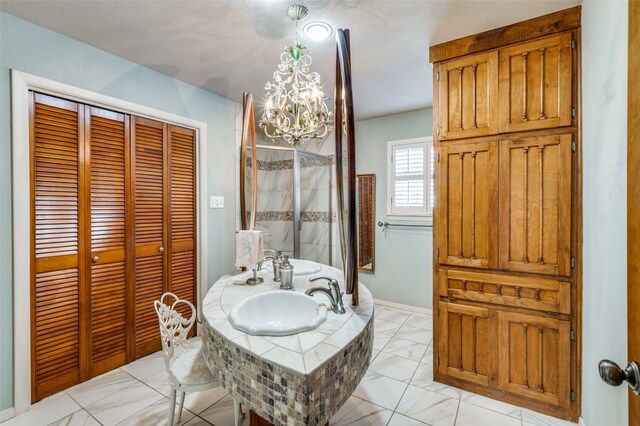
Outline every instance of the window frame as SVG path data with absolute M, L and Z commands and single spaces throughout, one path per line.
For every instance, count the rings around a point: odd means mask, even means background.
M 433 143 L 433 136 L 407 139 L 391 141 L 387 142 L 387 192 L 386 196 L 387 212 L 387 218 L 397 220 L 432 222 L 434 205 L 432 205 L 431 194 L 431 188 L 435 183 L 435 163 L 432 171 L 430 166 L 435 160 L 432 158 L 435 154 Z M 425 171 L 424 175 L 425 195 L 425 204 L 423 213 L 407 212 L 398 211 L 399 208 L 394 206 L 392 199 L 395 194 L 395 184 L 396 180 L 393 154 L 397 147 L 404 145 L 415 145 L 417 144 L 424 144 L 425 148 Z

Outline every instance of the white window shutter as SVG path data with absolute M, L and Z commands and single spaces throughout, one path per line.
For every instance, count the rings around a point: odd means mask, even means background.
M 388 192 L 390 197 L 388 205 L 388 216 L 426 217 L 430 216 L 434 199 L 433 168 L 433 149 L 430 137 L 417 140 L 396 141 L 389 143 L 390 159 L 388 167 Z

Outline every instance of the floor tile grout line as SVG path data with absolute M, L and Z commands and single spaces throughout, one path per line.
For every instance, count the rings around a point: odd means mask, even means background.
M 465 403 L 494 412 L 495 413 L 504 415 L 511 418 L 518 419 L 515 417 L 501 412 L 483 405 L 476 404 L 472 402 L 464 401 Z M 488 397 L 484 397 L 489 399 L 493 401 L 513 406 L 514 407 L 519 410 L 520 410 L 520 416 L 519 420 L 523 421 L 522 420 L 522 407 L 511 404 L 498 400 L 493 399 Z M 474 395 L 483 397 L 485 396 L 478 394 L 476 394 L 472 392 L 465 391 L 463 392 L 473 393 Z M 462 394 L 461 392 L 460 398 L 460 402 L 464 402 L 462 400 Z

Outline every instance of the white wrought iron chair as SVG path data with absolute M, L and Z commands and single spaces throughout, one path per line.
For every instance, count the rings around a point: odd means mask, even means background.
M 158 315 L 164 359 L 169 383 L 171 387 L 169 410 L 169 425 L 173 426 L 176 398 L 176 393 L 181 392 L 178 419 L 178 423 L 180 423 L 186 393 L 202 391 L 217 387 L 219 384 L 216 380 L 206 364 L 202 350 L 201 342 L 188 341 L 187 337 L 196 319 L 196 309 L 189 301 L 179 299 L 175 294 L 167 292 L 162 295 L 160 299 L 154 302 L 155 309 Z M 239 402 L 234 400 L 234 413 L 235 425 L 238 426 L 240 414 L 244 418 Z M 190 318 L 186 318 L 177 310 L 181 305 L 189 308 L 191 313 Z M 178 346 L 183 350 L 176 353 Z

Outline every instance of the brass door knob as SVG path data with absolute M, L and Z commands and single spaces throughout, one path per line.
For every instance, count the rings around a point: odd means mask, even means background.
M 163 253 L 164 251 L 164 247 L 160 247 L 159 250 L 160 253 Z
M 98 262 L 99 260 L 99 255 L 98 257 L 97 255 L 93 257 L 92 260 L 94 262 Z

